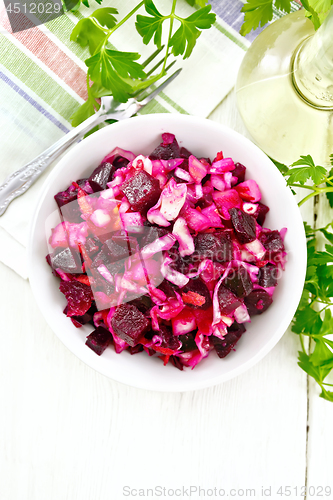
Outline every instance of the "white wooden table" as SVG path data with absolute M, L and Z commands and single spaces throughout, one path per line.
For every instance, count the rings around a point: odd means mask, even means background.
M 34 301 L 29 284 L 0 263 L 1 344 L 0 357 L 0 500 L 120 500 L 124 498 L 221 498 L 225 497 L 248 498 L 296 499 L 304 498 L 304 486 L 311 487 L 306 498 L 333 498 L 333 404 L 320 399 L 316 388 L 297 365 L 298 337 L 288 331 L 271 353 L 246 373 L 233 380 L 211 388 L 188 393 L 166 394 L 135 389 L 110 380 L 90 369 L 65 348 L 45 322 Z M 212 114 L 211 119 L 228 125 L 246 135 L 231 93 Z M 331 496 L 324 495 L 327 486 L 332 487 Z M 307 207 L 306 218 L 311 219 L 311 207 Z

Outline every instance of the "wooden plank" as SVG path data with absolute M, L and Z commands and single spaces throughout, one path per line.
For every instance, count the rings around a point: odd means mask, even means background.
M 331 431 L 331 426 L 333 422 L 333 403 L 327 401 L 319 397 L 320 391 L 319 387 L 310 376 L 309 378 L 309 415 L 308 452 L 307 481 L 309 490 L 308 499 L 314 496 L 313 491 L 318 497 L 321 491 L 321 487 L 325 487 L 321 496 L 328 498 L 333 497 L 333 476 L 332 472 L 333 464 L 332 452 L 333 444 L 333 435 Z M 333 211 L 330 208 L 325 196 L 320 196 L 317 208 L 317 214 L 316 227 L 322 227 L 332 220 Z M 329 375 L 325 381 L 332 384 L 333 382 L 333 375 Z M 331 496 L 325 496 L 329 489 L 325 492 L 325 488 L 331 488 Z M 333 339 L 333 334 L 327 337 Z M 328 387 L 327 389 L 333 389 Z

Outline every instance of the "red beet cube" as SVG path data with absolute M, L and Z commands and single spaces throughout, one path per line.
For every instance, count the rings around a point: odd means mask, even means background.
M 259 224 L 262 226 L 263 226 L 265 219 L 267 212 L 268 214 L 269 208 L 269 207 L 264 204 L 260 202 L 258 204 L 258 208 L 255 214 L 258 224 Z
M 123 340 L 133 347 L 137 344 L 139 339 L 150 327 L 150 323 L 143 313 L 140 312 L 138 308 L 133 305 L 127 304 L 123 304 L 118 306 L 111 320 L 111 325 L 115 333 Z
M 204 310 L 208 309 L 212 304 L 210 293 L 206 285 L 199 277 L 195 279 L 190 279 L 189 281 L 182 290 L 182 296 L 184 303 L 190 307 L 195 309 L 200 308 Z
M 75 252 L 72 248 L 67 247 L 67 248 L 62 249 L 58 252 L 50 256 L 50 264 L 53 269 L 59 268 L 63 271 L 67 273 L 78 273 L 82 272 L 82 266 L 78 252 Z
M 235 169 L 231 171 L 232 175 L 238 179 L 237 183 L 245 182 L 244 181 L 245 179 L 246 167 L 240 163 L 236 162 L 238 163 L 235 163 Z
M 261 314 L 266 311 L 273 301 L 270 295 L 266 291 L 261 289 L 257 289 L 252 291 L 244 300 L 246 306 L 248 310 L 250 316 Z
M 134 212 L 135 211 L 145 211 L 147 210 L 157 203 L 161 192 L 159 181 L 143 170 L 142 170 L 123 183 L 120 189 L 127 198 Z
M 163 142 L 149 155 L 151 159 L 155 160 L 157 159 L 161 159 L 165 160 L 179 158 L 180 156 L 180 149 L 177 140 L 173 134 L 166 133 L 162 135 Z
M 284 246 L 283 241 L 280 235 L 279 231 L 275 230 L 274 231 L 264 232 L 260 235 L 260 241 L 269 253 L 274 253 L 284 250 Z
M 231 219 L 232 224 L 234 228 L 237 239 L 242 244 L 248 243 L 254 241 L 256 238 L 256 223 L 254 217 L 248 214 L 237 208 L 230 208 L 229 212 Z
M 114 173 L 116 169 L 112 164 L 108 162 L 104 162 L 95 169 L 89 178 L 89 183 L 94 192 L 101 191 L 107 188 L 107 182 L 111 181 Z
M 63 281 L 60 284 L 60 290 L 65 296 L 67 300 L 68 304 L 67 316 L 81 316 L 85 314 L 90 308 L 92 304 L 93 297 L 92 292 L 90 286 L 89 286 L 77 281 L 71 281 L 67 282 Z
M 212 335 L 211 338 L 211 342 L 214 347 L 217 354 L 221 359 L 227 356 L 235 346 L 238 341 L 242 335 L 245 331 L 245 327 L 241 324 L 236 323 L 232 325 L 233 329 L 231 328 L 228 329 L 228 333 L 223 340 L 219 338 Z
M 101 326 L 100 326 L 92 332 L 86 339 L 86 345 L 92 349 L 96 354 L 100 356 L 102 354 L 112 341 L 112 336 L 110 332 Z
M 278 270 L 277 266 L 276 266 L 272 264 L 268 264 L 259 269 L 258 280 L 259 285 L 265 288 L 269 287 L 273 287 L 277 285 L 277 274 Z
M 237 297 L 233 292 L 221 284 L 218 291 L 218 298 L 221 311 L 221 313 L 227 315 L 231 313 L 238 307 L 242 304 L 242 300 Z
M 231 268 L 227 276 L 224 281 L 224 285 L 237 295 L 236 296 L 241 298 L 247 296 L 251 292 L 253 288 L 253 284 L 251 280 L 250 276 L 244 266 L 240 265 L 241 266 Z
M 201 257 L 210 259 L 217 262 L 227 262 L 231 260 L 233 255 L 233 249 L 230 234 L 227 232 L 216 232 L 214 233 L 200 233 L 196 236 L 194 240 L 195 246 L 195 253 Z

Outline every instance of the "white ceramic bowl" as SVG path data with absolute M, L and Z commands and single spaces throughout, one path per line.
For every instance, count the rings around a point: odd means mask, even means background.
M 161 391 L 182 391 L 198 389 L 216 384 L 232 378 L 248 369 L 265 356 L 280 339 L 291 321 L 299 301 L 305 277 L 306 261 L 306 244 L 301 216 L 293 196 L 278 170 L 263 152 L 247 139 L 230 129 L 210 121 L 189 116 L 162 114 L 156 114 L 137 117 L 108 126 L 79 143 L 59 162 L 46 181 L 31 225 L 29 252 L 30 283 L 41 312 L 52 329 L 65 345 L 86 364 L 110 378 L 135 387 Z M 49 215 L 56 210 L 56 204 L 53 197 L 57 192 L 66 188 L 73 181 L 88 175 L 114 147 L 118 146 L 138 154 L 148 154 L 160 143 L 162 132 L 173 132 L 180 144 L 201 157 L 213 157 L 221 149 L 225 156 L 230 156 L 247 167 L 247 177 L 257 180 L 263 194 L 263 202 L 270 207 L 264 226 L 274 229 L 288 228 L 285 244 L 288 255 L 288 263 L 276 290 L 272 306 L 262 315 L 254 317 L 236 347 L 235 351 L 222 360 L 213 352 L 193 370 L 180 371 L 170 364 L 166 366 L 158 359 L 142 353 L 131 356 L 127 351 L 117 355 L 111 346 L 99 357 L 85 345 L 85 338 L 93 329 L 92 325 L 77 329 L 62 312 L 66 304 L 65 298 L 59 291 L 59 281 L 52 275 L 44 257 L 48 253 L 45 231 L 45 222 Z

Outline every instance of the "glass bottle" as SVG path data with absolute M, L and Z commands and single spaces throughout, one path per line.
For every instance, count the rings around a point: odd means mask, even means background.
M 311 155 L 316 163 L 329 167 L 329 157 L 333 152 L 333 7 L 321 27 L 315 32 L 311 21 L 306 18 L 303 10 L 285 16 L 268 27 L 255 39 L 244 58 L 237 78 L 236 91 L 238 108 L 245 124 L 254 141 L 271 157 L 285 164 L 290 164 L 299 159 L 300 155 Z

